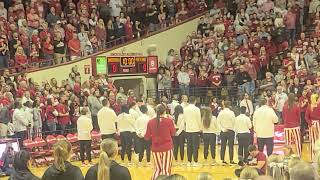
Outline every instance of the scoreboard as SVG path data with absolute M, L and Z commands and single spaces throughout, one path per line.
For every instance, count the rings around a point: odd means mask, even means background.
M 136 75 L 153 74 L 157 73 L 158 69 L 158 57 L 156 56 L 102 56 L 97 56 L 92 59 L 93 69 L 93 75 L 102 74 L 107 74 L 110 76 L 133 75 Z
M 147 58 L 148 57 L 107 57 L 107 62 L 108 73 L 109 75 L 118 74 L 147 74 L 148 72 L 147 65 L 148 67 Z

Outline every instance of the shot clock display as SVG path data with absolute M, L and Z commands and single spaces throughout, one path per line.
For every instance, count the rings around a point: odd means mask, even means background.
M 133 75 L 152 74 L 156 73 L 155 68 L 157 72 L 158 65 L 157 67 L 158 61 L 158 60 L 157 56 L 108 56 L 110 57 L 102 56 L 97 56 L 95 61 L 91 61 L 96 64 L 92 66 L 97 68 L 96 69 L 96 74 L 107 74 L 111 76 L 129 75 Z M 104 65 L 105 68 L 101 67 Z M 104 73 L 101 72 L 104 71 Z

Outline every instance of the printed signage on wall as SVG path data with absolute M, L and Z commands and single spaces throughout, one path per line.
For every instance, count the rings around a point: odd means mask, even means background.
M 148 73 L 153 74 L 158 72 L 158 57 L 156 56 L 148 56 Z
M 97 56 L 96 59 L 96 70 L 97 74 L 107 74 L 107 60 L 106 56 Z
M 84 65 L 84 73 L 86 74 L 90 74 L 91 72 L 91 66 L 89 65 Z

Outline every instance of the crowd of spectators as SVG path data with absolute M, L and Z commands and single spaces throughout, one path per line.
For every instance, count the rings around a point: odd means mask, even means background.
M 170 89 L 176 89 L 182 94 L 189 94 L 203 97 L 209 93 L 198 94 L 203 89 L 213 92 L 214 96 L 226 96 L 237 87 L 242 95 L 246 91 L 250 96 L 257 95 L 264 95 L 270 98 L 270 103 L 276 106 L 276 92 L 277 86 L 281 86 L 283 93 L 294 92 L 298 97 L 310 95 L 312 91 L 318 91 L 320 86 L 319 59 L 320 51 L 319 38 L 320 32 L 318 0 L 304 1 L 288 0 L 279 0 L 275 1 L 269 0 L 241 0 L 237 1 L 217 1 L 206 15 L 200 19 L 197 30 L 187 36 L 180 49 L 173 49 L 168 52 L 167 58 L 160 66 L 158 77 L 158 90 L 162 91 L 161 95 L 171 96 Z
M 19 66 L 15 70 L 20 71 L 27 67 L 31 68 L 47 66 L 54 64 L 58 64 L 91 54 L 131 40 L 139 37 L 149 32 L 153 32 L 184 20 L 189 17 L 200 13 L 207 9 L 207 5 L 204 1 L 192 0 L 188 1 L 168 0 L 152 1 L 154 0 L 138 0 L 134 1 L 124 0 L 35 0 L 24 1 L 20 0 L 11 1 L 0 2 L 0 69 L 15 66 Z
M 118 115 L 120 112 L 120 105 L 125 104 L 129 104 L 137 101 L 133 90 L 128 90 L 128 94 L 125 94 L 123 87 L 118 90 L 113 84 L 113 79 L 104 76 L 94 77 L 82 83 L 80 74 L 75 65 L 70 73 L 68 79 L 58 82 L 55 78 L 51 78 L 51 80 L 40 83 L 34 82 L 33 78 L 28 78 L 26 73 L 15 77 L 14 79 L 9 77 L 9 70 L 5 70 L 4 74 L 1 78 L 0 109 L 0 137 L 17 137 L 21 138 L 20 144 L 22 147 L 22 140 L 28 137 L 30 138 L 34 137 L 41 136 L 41 131 L 49 131 L 53 133 L 65 134 L 64 129 L 76 128 L 76 121 L 80 114 L 80 107 L 90 107 L 91 116 L 97 116 L 97 112 L 102 106 L 101 101 L 107 98 L 111 106 Z M 93 124 L 94 130 L 99 130 L 96 125 L 96 120 Z

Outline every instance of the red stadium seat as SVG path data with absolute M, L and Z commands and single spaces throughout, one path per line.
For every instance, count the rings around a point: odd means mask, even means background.
M 35 142 L 29 139 L 27 139 L 23 141 L 23 145 L 26 149 L 31 150 L 33 150 L 31 149 L 35 146 Z
M 74 143 L 78 142 L 78 139 L 77 134 L 70 134 L 72 133 L 68 134 L 66 138 L 70 143 Z
M 49 146 L 51 146 L 57 142 L 57 138 L 52 135 L 48 135 L 46 138 L 46 142 L 47 142 Z

